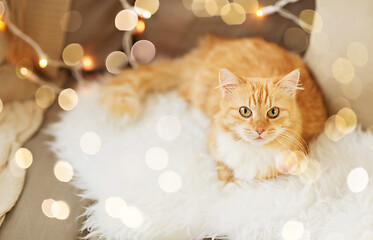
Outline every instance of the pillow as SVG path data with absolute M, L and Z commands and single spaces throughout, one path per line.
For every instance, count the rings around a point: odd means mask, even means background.
M 372 11 L 373 7 L 373 2 L 364 0 L 348 1 L 330 0 L 326 1 L 320 0 L 316 0 L 316 11 L 321 15 L 322 23 L 322 27 L 321 32 L 311 34 L 309 49 L 306 54 L 305 59 L 313 73 L 318 80 L 331 114 L 335 113 L 343 107 L 350 107 L 356 114 L 360 123 L 365 127 L 367 127 L 373 124 L 373 47 L 373 31 L 372 29 L 373 17 Z

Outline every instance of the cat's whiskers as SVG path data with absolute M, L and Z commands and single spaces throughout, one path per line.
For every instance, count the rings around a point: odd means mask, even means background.
M 278 135 L 284 138 L 284 139 L 289 141 L 289 143 L 291 143 L 295 144 L 305 152 L 306 152 L 306 150 L 304 146 L 296 139 L 294 137 L 283 132 Z
M 310 150 L 309 147 L 307 143 L 301 135 L 297 132 L 293 130 L 288 128 L 282 127 L 283 130 L 287 131 L 291 131 L 291 132 L 296 134 L 303 142 L 306 148 L 307 148 L 307 152 L 311 151 Z

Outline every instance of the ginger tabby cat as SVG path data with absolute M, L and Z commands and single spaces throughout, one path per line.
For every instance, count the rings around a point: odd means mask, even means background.
M 279 158 L 280 154 L 298 152 L 307 153 L 307 143 L 316 135 L 322 131 L 327 114 L 321 93 L 308 71 L 301 58 L 272 43 L 257 38 L 225 39 L 213 36 L 208 36 L 200 42 L 199 46 L 183 57 L 173 60 L 163 61 L 150 65 L 142 65 L 135 69 L 127 69 L 102 88 L 100 101 L 112 115 L 121 121 L 132 120 L 141 110 L 141 102 L 148 93 L 166 91 L 177 88 L 182 97 L 205 113 L 212 121 L 208 142 L 209 151 L 217 162 L 219 179 L 226 182 L 238 180 L 263 179 L 275 177 L 281 173 L 289 173 L 294 166 L 288 163 L 285 157 Z M 298 165 L 302 158 L 295 158 Z

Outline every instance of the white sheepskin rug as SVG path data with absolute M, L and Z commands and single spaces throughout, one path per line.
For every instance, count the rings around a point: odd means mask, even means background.
M 232 183 L 225 186 L 217 180 L 214 161 L 207 152 L 206 139 L 210 123 L 203 113 L 188 104 L 173 92 L 163 95 L 153 95 L 148 97 L 142 109 L 142 115 L 135 124 L 120 126 L 113 121 L 97 102 L 97 95 L 94 90 L 79 90 L 79 104 L 74 110 L 61 114 L 61 121 L 50 127 L 48 131 L 56 138 L 50 145 L 59 158 L 70 162 L 74 170 L 74 185 L 83 190 L 82 198 L 94 200 L 85 213 L 86 220 L 83 227 L 91 233 L 87 236 L 98 236 L 104 239 L 163 239 L 202 239 L 207 236 L 233 240 L 264 239 L 324 239 L 328 240 L 341 239 L 363 240 L 372 239 L 373 233 L 373 146 L 367 146 L 373 143 L 373 135 L 358 128 L 335 143 L 322 135 L 310 145 L 311 153 L 310 157 L 319 161 L 321 166 L 319 178 L 315 182 L 307 181 L 307 176 L 290 175 L 271 180 L 255 181 L 239 186 Z

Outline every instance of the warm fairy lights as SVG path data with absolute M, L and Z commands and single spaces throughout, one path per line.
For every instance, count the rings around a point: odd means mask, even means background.
M 136 26 L 136 33 L 139 34 L 143 33 L 145 29 L 145 22 L 141 19 L 139 19 Z
M 16 162 L 17 166 L 23 169 L 26 169 L 30 167 L 33 161 L 33 156 L 31 152 L 31 151 L 26 148 L 19 148 L 16 152 L 14 157 Z
M 72 110 L 73 109 L 77 106 L 78 102 L 78 96 L 75 90 L 69 88 L 61 91 L 58 97 L 58 103 L 63 110 L 68 111 Z
M 102 144 L 101 139 L 98 134 L 92 131 L 90 131 L 83 134 L 80 139 L 80 144 L 81 150 L 85 153 L 89 155 L 94 155 L 98 153 L 100 151 L 101 147 Z
M 118 30 L 123 31 L 130 31 L 134 29 L 135 28 L 138 21 L 138 16 L 135 11 L 125 9 L 127 10 L 123 10 L 118 13 L 115 18 L 115 26 Z
M 262 17 L 263 15 L 263 11 L 259 9 L 259 10 L 256 11 L 256 15 L 259 17 Z
M 48 108 L 54 102 L 56 95 L 53 89 L 53 88 L 48 85 L 44 85 L 37 89 L 37 90 L 35 93 L 35 100 L 38 106 L 45 109 L 46 108 Z
M 323 21 L 321 15 L 315 11 L 310 9 L 306 9 L 301 12 L 299 16 L 299 23 L 305 32 L 310 33 L 316 33 L 321 32 L 323 24 Z M 309 26 L 312 26 L 312 28 L 309 28 Z
M 181 188 L 182 182 L 181 176 L 177 173 L 173 171 L 166 171 L 161 173 L 158 179 L 158 183 L 160 188 L 164 191 L 170 193 L 178 191 Z
M 87 71 L 93 70 L 94 67 L 93 60 L 90 56 L 84 56 L 82 59 L 82 68 Z
M 133 59 L 140 63 L 148 63 L 153 60 L 156 51 L 155 48 L 154 44 L 147 40 L 139 40 L 132 46 L 131 51 L 131 55 Z
M 62 53 L 62 58 L 64 62 L 67 66 L 76 66 L 81 62 L 84 53 L 83 48 L 80 44 L 76 43 L 72 43 L 65 47 Z
M 54 216 L 52 212 L 52 205 L 55 201 L 52 199 L 45 199 L 42 203 L 41 209 L 42 207 L 42 212 L 49 218 L 54 218 Z
M 182 128 L 181 124 L 179 120 L 179 119 L 174 116 L 171 116 L 167 115 L 169 116 L 164 116 L 158 120 L 156 129 L 158 134 L 162 139 L 170 141 L 175 139 L 180 135 Z
M 124 52 L 120 51 L 114 51 L 107 56 L 105 63 L 108 72 L 109 72 L 113 74 L 119 74 L 123 68 L 125 68 L 128 64 L 128 58 L 127 56 Z
M 121 218 L 122 215 L 125 211 L 127 207 L 127 205 L 123 199 L 119 197 L 111 197 L 105 200 L 105 210 L 108 215 L 113 218 Z
M 301 239 L 305 231 L 303 223 L 298 221 L 289 221 L 285 223 L 282 229 L 281 235 L 284 240 L 296 240 Z
M 70 214 L 70 208 L 68 204 L 64 201 L 54 201 L 51 206 L 51 212 L 54 217 L 55 218 L 60 220 L 64 220 L 68 218 Z
M 41 58 L 39 61 L 39 66 L 42 68 L 46 68 L 48 64 L 48 62 L 46 58 Z
M 151 13 L 149 11 L 145 11 L 142 13 L 142 17 L 146 19 L 149 19 L 151 17 Z
M 169 160 L 168 153 L 163 148 L 157 147 L 152 147 L 146 152 L 145 159 L 146 163 L 148 167 L 154 170 L 160 170 L 164 169 L 167 165 Z
M 334 63 L 332 67 L 332 72 L 335 79 L 339 82 L 343 84 L 346 84 L 353 80 L 353 79 L 355 75 L 355 70 L 353 64 L 348 59 L 342 58 L 338 58 Z
M 308 159 L 308 162 L 307 167 L 303 173 L 299 175 L 300 180 L 305 184 L 311 184 L 317 181 L 321 175 L 321 167 L 320 163 L 316 160 L 312 159 Z
M 126 208 L 122 216 L 121 215 L 121 220 L 127 227 L 132 228 L 136 228 L 140 227 L 143 223 L 144 222 L 144 218 L 142 213 L 137 207 L 133 206 L 128 206 L 130 207 Z
M 368 50 L 366 46 L 360 42 L 356 41 L 350 43 L 347 49 L 347 57 L 351 62 L 354 66 L 359 67 L 364 67 L 368 61 L 368 56 L 369 58 L 368 51 Z
M 70 163 L 60 160 L 55 164 L 54 168 L 54 172 L 55 176 L 59 181 L 64 182 L 70 182 L 73 177 L 73 169 Z
M 347 179 L 347 183 L 348 187 L 351 191 L 351 192 L 358 193 L 363 191 L 367 186 L 369 181 L 369 177 L 367 171 L 363 168 L 361 167 L 357 167 L 359 168 L 352 169 L 348 175 Z
M 137 207 L 133 206 L 127 206 L 126 202 L 121 198 L 119 197 L 111 197 L 106 199 L 105 204 L 105 210 L 106 212 L 110 217 L 120 219 L 127 227 L 132 228 L 136 228 L 140 227 L 143 223 L 144 222 L 144 218 L 142 213 Z

